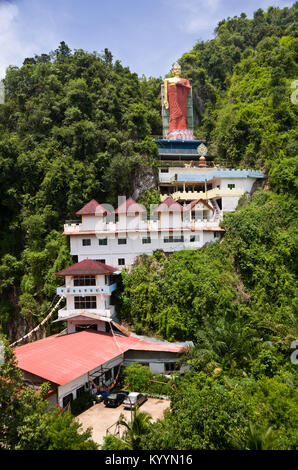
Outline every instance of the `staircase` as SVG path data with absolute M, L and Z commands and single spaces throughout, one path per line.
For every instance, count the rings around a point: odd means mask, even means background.
M 214 219 L 220 221 L 222 217 L 222 213 L 216 199 L 215 198 L 211 198 L 210 200 L 214 209 L 215 209 L 215 215 Z

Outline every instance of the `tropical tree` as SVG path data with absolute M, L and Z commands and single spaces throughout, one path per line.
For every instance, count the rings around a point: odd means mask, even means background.
M 120 415 L 117 425 L 119 428 L 123 427 L 123 434 L 121 438 L 119 438 L 116 436 L 109 436 L 109 435 L 105 437 L 104 445 L 102 447 L 103 450 L 110 450 L 114 449 L 121 450 L 141 450 L 142 446 L 141 442 L 145 435 L 147 435 L 150 429 L 151 425 L 151 415 L 146 412 L 140 411 L 138 407 L 137 407 L 132 411 L 131 420 L 125 418 L 123 414 Z
M 239 369 L 247 367 L 256 353 L 259 341 L 256 331 L 249 323 L 235 319 L 224 318 L 217 320 L 205 320 L 202 327 L 197 333 L 197 341 L 194 348 L 189 350 L 188 355 L 192 364 L 198 367 L 202 367 L 208 369 L 220 366 L 225 370 L 228 370 L 234 373 Z

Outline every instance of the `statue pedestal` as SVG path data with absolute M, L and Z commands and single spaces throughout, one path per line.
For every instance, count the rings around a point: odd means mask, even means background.
M 189 129 L 182 129 L 180 130 L 174 130 L 167 134 L 167 140 L 184 140 L 189 141 L 194 140 L 193 130 Z

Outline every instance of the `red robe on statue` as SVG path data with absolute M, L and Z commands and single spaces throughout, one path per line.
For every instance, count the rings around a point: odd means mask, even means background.
M 172 85 L 168 85 L 167 92 L 168 90 L 169 114 L 169 133 L 174 130 L 187 130 L 187 99 L 190 88 L 191 88 L 189 80 L 181 78 L 180 77 L 179 84 Z

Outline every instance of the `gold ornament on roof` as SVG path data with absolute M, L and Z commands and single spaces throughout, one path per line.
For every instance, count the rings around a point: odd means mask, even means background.
M 207 154 L 207 148 L 202 142 L 197 148 L 197 152 L 200 156 L 204 158 Z

